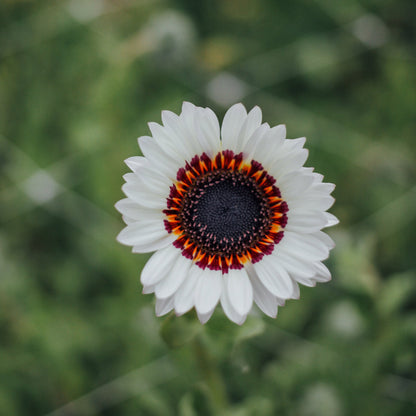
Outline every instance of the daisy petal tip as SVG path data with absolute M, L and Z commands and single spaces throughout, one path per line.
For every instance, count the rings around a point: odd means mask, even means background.
M 138 254 L 143 254 L 149 252 L 148 250 L 144 249 L 140 246 L 135 246 L 137 245 L 133 246 L 131 251 L 133 252 L 131 253 Z
M 227 112 L 235 112 L 233 111 L 245 112 L 247 115 L 247 111 L 243 103 L 239 102 L 234 104 L 229 108 Z
M 331 281 L 332 280 L 332 276 L 331 274 L 327 275 L 319 275 L 319 274 L 314 277 L 314 279 L 319 283 L 327 283 Z
M 157 317 L 160 317 L 167 314 L 168 313 L 173 309 L 173 299 L 171 298 L 162 299 L 156 298 L 155 313 Z
M 150 286 L 143 286 L 142 290 L 142 294 L 149 294 L 154 293 L 154 287 Z
M 124 160 L 124 162 L 127 166 L 132 172 L 136 172 L 138 169 L 146 164 L 146 159 L 140 156 L 132 156 L 134 157 L 130 157 Z
M 161 113 L 161 116 L 163 124 L 166 127 L 170 125 L 172 121 L 178 119 L 178 115 L 171 111 L 167 110 L 163 110 Z
M 242 326 L 245 322 L 247 318 L 248 314 L 243 316 L 240 318 L 241 319 L 234 322 L 238 325 L 241 326 Z
M 150 131 L 151 131 L 156 127 L 154 126 L 158 126 L 158 123 L 154 122 L 148 122 L 147 124 Z M 141 135 L 139 138 L 140 140 Z
M 325 227 L 331 227 L 339 224 L 339 219 L 332 214 L 327 212 L 326 215 L 327 221 L 327 225 L 326 223 Z
M 122 200 L 117 201 L 114 205 L 114 208 L 120 213 L 122 213 L 120 209 L 121 203 Z
M 175 306 L 175 315 L 178 317 L 180 317 L 184 315 L 189 312 L 192 308 L 181 309 L 179 308 L 178 310 Z
M 278 314 L 278 309 L 277 307 L 275 311 L 271 311 L 265 312 L 267 311 L 262 311 L 265 315 L 273 319 L 276 319 Z
M 152 139 L 151 137 L 147 136 L 141 136 L 137 138 L 137 140 L 138 144 L 141 149 L 142 150 L 143 150 L 142 148 L 143 146 L 147 141 Z
M 203 324 L 203 325 L 207 323 L 211 317 L 214 311 L 214 309 L 206 313 L 197 313 L 198 318 L 201 324 Z
M 132 244 L 130 244 L 126 241 L 125 234 L 125 229 L 127 228 L 125 228 L 116 236 L 116 240 L 121 244 L 126 246 L 130 246 Z
M 247 316 L 248 315 L 242 316 L 238 316 L 230 315 L 226 313 L 227 318 L 232 322 L 235 324 L 240 326 L 243 325 L 246 320 Z
M 250 115 L 254 115 L 258 120 L 259 125 L 261 124 L 262 116 L 262 111 L 260 107 L 256 105 L 251 109 L 249 113 Z
M 194 111 L 197 107 L 193 104 L 189 102 L 185 101 L 182 104 L 182 113 L 186 113 L 186 112 L 190 113 Z

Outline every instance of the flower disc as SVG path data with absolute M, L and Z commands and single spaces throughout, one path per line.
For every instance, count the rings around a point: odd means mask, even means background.
M 174 245 L 182 250 L 182 254 L 203 269 L 222 270 L 225 274 L 230 269 L 241 269 L 247 261 L 257 262 L 266 254 L 270 254 L 283 235 L 283 229 L 287 221 L 287 204 L 282 200 L 279 189 L 274 185 L 275 181 L 263 168 L 261 164 L 253 160 L 248 164 L 243 164 L 243 153 L 235 155 L 231 150 L 218 153 L 212 160 L 205 154 L 194 157 L 191 163 L 178 171 L 176 184 L 172 186 L 167 204 L 165 226 L 167 231 L 178 236 Z

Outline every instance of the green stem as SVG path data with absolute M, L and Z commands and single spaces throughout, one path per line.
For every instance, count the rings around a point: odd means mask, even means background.
M 216 414 L 220 415 L 227 407 L 227 399 L 224 382 L 218 370 L 218 368 L 212 357 L 211 357 L 201 339 L 198 336 L 194 338 L 193 347 L 195 355 L 200 371 L 203 376 L 207 386 L 208 386 L 211 398 Z

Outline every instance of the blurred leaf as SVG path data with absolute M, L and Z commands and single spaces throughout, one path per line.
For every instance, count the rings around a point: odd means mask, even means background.
M 244 325 L 237 328 L 234 338 L 235 346 L 242 342 L 254 337 L 261 335 L 264 331 L 266 326 L 264 322 L 262 317 L 254 316 L 249 316 Z
M 343 414 L 342 405 L 339 399 L 336 391 L 331 385 L 324 383 L 318 383 L 320 382 L 310 385 L 301 398 L 297 406 L 298 411 L 296 412 L 301 416 L 313 416 L 317 415 L 322 416 L 340 416 Z
M 178 412 L 180 416 L 198 416 L 197 412 L 196 411 L 193 406 L 193 398 L 191 394 L 192 393 L 186 393 L 180 400 L 178 406 Z
M 324 329 L 336 337 L 349 338 L 354 338 L 362 334 L 366 326 L 366 322 L 357 305 L 350 301 L 342 301 L 336 303 L 329 308 L 325 317 L 325 322 Z
M 203 327 L 197 318 L 195 314 L 189 314 L 186 316 L 177 317 L 175 314 L 171 313 L 168 317 L 164 318 L 160 328 L 161 337 L 170 348 L 177 348 L 191 341 L 202 331 Z
M 204 384 L 198 383 L 187 393 L 182 397 L 178 404 L 178 410 L 180 416 L 210 416 L 216 414 L 213 408 L 212 400 L 210 398 L 207 388 Z
M 350 235 L 344 232 L 342 233 L 338 231 L 335 237 L 337 244 L 336 250 L 333 251 L 336 258 L 338 272 L 336 276 L 338 282 L 347 289 L 359 293 L 375 296 L 378 290 L 379 284 L 379 277 L 372 261 L 374 254 L 375 238 L 372 234 L 362 235 L 355 239 Z
M 381 289 L 381 292 L 377 300 L 377 305 L 380 315 L 387 317 L 397 312 L 409 299 L 415 295 L 416 291 L 416 273 L 413 271 L 409 271 L 404 273 L 394 275 L 385 281 Z
M 270 416 L 275 415 L 273 409 L 273 405 L 272 401 L 268 398 L 259 396 L 252 396 L 247 398 L 244 402 L 239 405 L 229 409 L 225 414 L 225 416 L 259 416 L 257 415 L 266 416 Z

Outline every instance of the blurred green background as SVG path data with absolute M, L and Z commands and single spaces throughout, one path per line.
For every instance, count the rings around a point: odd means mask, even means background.
M 412 0 L 311 1 L 233 0 L 80 0 L 58 1 L 1 0 L 0 9 L 0 415 L 233 415 L 363 416 L 367 415 L 416 415 L 416 157 L 416 3 Z M 115 237 L 123 225 L 112 205 L 121 198 L 122 174 L 128 171 L 122 160 L 138 153 L 136 137 L 149 134 L 147 121 L 160 121 L 161 109 L 179 112 L 183 100 L 213 108 L 220 118 L 231 104 L 241 101 L 249 108 L 259 104 L 269 124 L 286 123 L 289 137 L 307 136 L 310 155 L 307 163 L 336 185 L 334 213 L 342 222 L 329 232 L 338 245 L 327 263 L 333 273 L 333 281 L 312 289 L 302 288 L 300 301 L 289 301 L 274 321 L 255 311 L 242 328 L 230 323 L 219 309 L 205 327 L 195 323 L 195 316 L 155 318 L 153 296 L 141 294 L 139 273 L 148 256 L 132 255 L 129 249 L 116 243 Z

